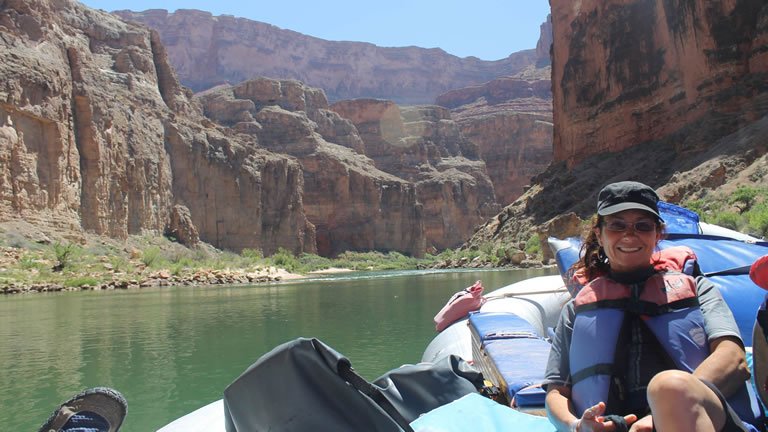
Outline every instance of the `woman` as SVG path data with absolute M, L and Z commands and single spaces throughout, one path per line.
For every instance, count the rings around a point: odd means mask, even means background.
M 711 431 L 757 430 L 741 421 L 760 422 L 760 413 L 746 387 L 749 376 L 743 345 L 733 316 L 715 286 L 703 277 L 694 278 L 680 272 L 659 270 L 654 264 L 662 259 L 657 246 L 663 235 L 664 225 L 657 208 L 658 196 L 649 186 L 634 181 L 608 184 L 598 195 L 597 215 L 582 248 L 582 257 L 576 265 L 577 275 L 586 284 L 564 308 L 556 330 L 546 374 L 546 405 L 549 418 L 559 431 Z

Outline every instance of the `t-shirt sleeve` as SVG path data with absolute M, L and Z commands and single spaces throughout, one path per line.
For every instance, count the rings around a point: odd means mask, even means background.
M 555 331 L 545 374 L 544 387 L 549 384 L 553 384 L 570 386 L 571 379 L 569 365 L 569 353 L 573 329 L 573 321 L 575 313 L 572 299 L 563 308 L 557 325 Z
M 702 276 L 696 278 L 700 307 L 704 321 L 705 332 L 709 341 L 726 336 L 735 336 L 741 341 L 740 333 L 732 312 L 723 298 L 717 286 L 713 282 Z

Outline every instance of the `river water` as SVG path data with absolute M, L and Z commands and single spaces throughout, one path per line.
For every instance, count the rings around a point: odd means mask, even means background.
M 531 277 L 555 273 L 553 269 L 530 270 L 354 273 L 313 280 L 265 285 L 152 288 L 142 290 L 14 295 L 0 298 L 0 431 L 35 431 L 59 403 L 86 387 L 109 386 L 120 390 L 129 401 L 129 413 L 121 432 L 150 432 L 193 410 L 222 397 L 222 390 L 257 358 L 282 343 L 300 336 L 318 338 L 348 357 L 357 371 L 370 380 L 402 364 L 418 362 L 426 345 L 435 336 L 432 318 L 452 294 L 480 279 L 488 291 Z

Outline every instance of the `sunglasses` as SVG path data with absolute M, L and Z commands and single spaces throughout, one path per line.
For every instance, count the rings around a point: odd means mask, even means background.
M 651 221 L 638 221 L 631 224 L 624 221 L 619 219 L 615 219 L 617 220 L 605 221 L 604 226 L 607 230 L 615 232 L 623 232 L 627 230 L 631 225 L 636 232 L 641 232 L 645 233 L 652 232 L 656 229 L 656 224 Z

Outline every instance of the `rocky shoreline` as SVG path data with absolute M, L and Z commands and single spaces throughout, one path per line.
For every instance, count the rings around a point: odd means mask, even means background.
M 290 273 L 282 269 L 271 268 L 257 272 L 249 272 L 241 270 L 200 270 L 188 275 L 181 276 L 173 275 L 168 271 L 162 270 L 150 274 L 146 276 L 126 279 L 115 279 L 111 281 L 95 284 L 85 284 L 77 286 L 66 286 L 61 283 L 54 282 L 48 283 L 29 283 L 15 282 L 0 287 L 0 294 L 12 294 L 79 291 L 95 291 L 125 289 L 137 289 L 153 287 L 185 286 L 247 284 L 280 282 L 280 281 L 305 278 L 305 276 Z
M 233 270 L 201 269 L 186 275 L 174 275 L 168 270 L 158 270 L 145 275 L 141 274 L 127 275 L 113 275 L 113 280 L 94 284 L 88 283 L 75 286 L 67 286 L 63 283 L 57 282 L 40 282 L 36 283 L 14 282 L 0 285 L 0 295 L 7 295 L 33 293 L 91 291 L 130 290 L 157 287 L 222 285 L 238 285 L 272 283 L 306 278 L 313 275 L 349 272 L 354 270 L 339 268 L 335 268 L 315 271 L 305 275 L 292 273 L 280 268 L 270 267 L 257 271 L 250 271 L 239 269 Z M 539 260 L 528 259 L 514 266 L 495 266 L 491 263 L 476 259 L 474 260 L 462 259 L 453 261 L 445 261 L 429 267 L 433 269 L 458 269 L 462 268 L 485 269 L 506 267 L 523 269 L 528 268 L 548 268 L 555 267 L 553 263 L 544 264 Z

